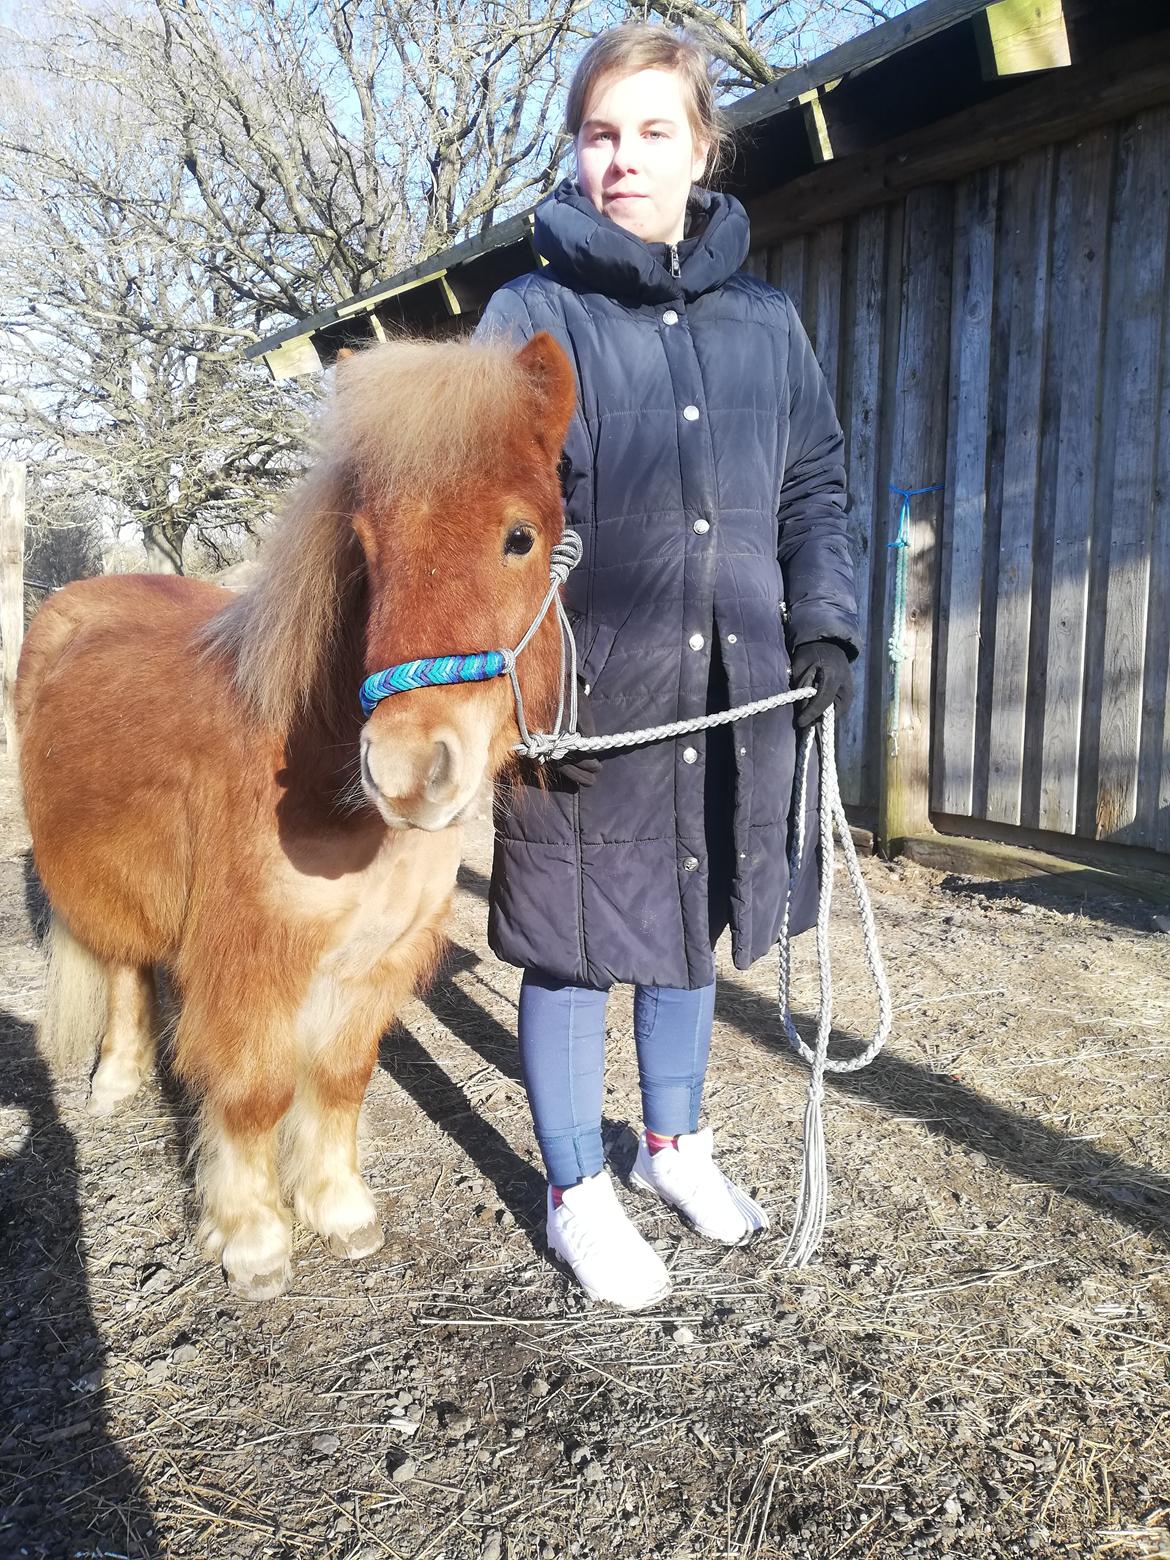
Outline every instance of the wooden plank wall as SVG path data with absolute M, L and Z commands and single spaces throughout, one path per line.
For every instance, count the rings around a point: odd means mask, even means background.
M 940 329 L 934 366 L 947 375 L 945 454 L 917 461 L 896 435 L 908 201 L 885 204 L 752 256 L 752 268 L 792 294 L 836 399 L 848 447 L 851 531 L 867 645 L 856 699 L 839 741 L 843 792 L 853 806 L 872 810 L 878 801 L 888 674 L 890 559 L 898 502 L 888 488 L 945 482 L 937 544 L 930 802 L 934 813 L 1170 851 L 1170 110 L 1169 106 L 974 173 L 954 183 L 932 208 L 952 270 L 949 337 Z

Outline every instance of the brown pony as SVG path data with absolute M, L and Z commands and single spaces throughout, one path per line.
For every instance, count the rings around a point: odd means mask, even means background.
M 375 1205 L 358 1169 L 355 1128 L 382 1032 L 437 959 L 460 852 L 459 818 L 487 777 L 505 766 L 518 735 L 508 680 L 413 690 L 388 698 L 363 722 L 357 692 L 364 675 L 415 657 L 513 646 L 535 616 L 549 584 L 550 551 L 563 527 L 557 463 L 575 394 L 571 367 L 550 336 L 538 335 L 518 352 L 505 345 L 400 343 L 376 347 L 343 364 L 321 437 L 322 454 L 267 546 L 258 578 L 240 595 L 186 578 L 112 576 L 69 585 L 46 602 L 26 637 L 17 686 L 23 790 L 37 868 L 53 909 L 45 1046 L 58 1062 L 101 1056 L 91 1086 L 90 1109 L 107 1115 L 136 1091 L 152 1061 L 153 965 L 167 966 L 182 1000 L 174 1050 L 178 1073 L 203 1101 L 198 1176 L 204 1211 L 201 1235 L 239 1294 L 264 1300 L 290 1283 L 290 1219 L 282 1184 L 297 1214 L 337 1255 L 360 1259 L 382 1245 Z M 530 717 L 546 724 L 557 704 L 559 660 L 556 624 L 547 619 L 517 665 Z

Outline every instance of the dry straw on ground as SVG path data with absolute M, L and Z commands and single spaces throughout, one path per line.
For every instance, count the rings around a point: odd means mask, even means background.
M 1170 1111 L 1170 945 L 1140 901 L 1081 901 L 1064 886 L 1010 885 L 990 891 L 911 868 L 866 864 L 894 988 L 897 1026 L 888 1053 L 866 1072 L 833 1085 L 826 1113 L 834 1204 L 821 1265 L 797 1274 L 778 1265 L 782 1239 L 730 1254 L 701 1244 L 663 1210 L 630 1199 L 640 1225 L 669 1259 L 677 1288 L 661 1311 L 633 1318 L 589 1306 L 539 1251 L 542 1188 L 515 1059 L 515 972 L 491 960 L 482 935 L 490 834 L 483 819 L 472 828 L 449 969 L 386 1041 L 366 1115 L 366 1163 L 390 1233 L 386 1249 L 367 1264 L 345 1267 L 301 1235 L 295 1293 L 263 1311 L 236 1302 L 194 1249 L 182 1106 L 163 1085 L 108 1125 L 84 1117 L 76 1088 L 53 1095 L 30 1043 L 43 975 L 22 835 L 7 797 L 2 851 L 3 1030 L 0 1034 L 0 1394 L 0 1554 L 441 1560 L 607 1556 L 848 1560 L 893 1556 L 1170 1557 Z M 793 1195 L 804 1077 L 777 1042 L 772 966 L 722 979 L 707 1109 L 728 1162 L 786 1224 Z M 628 993 L 612 1001 L 606 1142 L 619 1170 L 631 1161 L 637 1108 Z M 845 930 L 836 936 L 845 1024 L 867 1029 L 858 945 Z

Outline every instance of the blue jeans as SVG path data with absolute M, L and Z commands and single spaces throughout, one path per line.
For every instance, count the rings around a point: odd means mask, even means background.
M 540 1149 L 551 1185 L 564 1188 L 600 1171 L 604 1164 L 601 1130 L 604 1071 L 605 1015 L 608 993 L 561 982 L 533 970 L 525 970 L 519 1004 L 519 1045 L 521 1066 Z M 635 986 L 635 1037 L 645 1127 L 659 1134 L 670 1135 L 696 1131 L 712 1033 L 715 984 L 695 990 L 647 986 Z

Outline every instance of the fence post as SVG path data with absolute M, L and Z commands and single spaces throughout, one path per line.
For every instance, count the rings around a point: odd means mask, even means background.
M 912 500 L 906 540 L 904 598 L 897 611 L 903 622 L 894 630 L 898 553 L 888 552 L 885 631 L 898 641 L 882 648 L 888 656 L 883 687 L 877 845 L 884 855 L 896 854 L 905 838 L 929 832 L 932 680 L 938 592 L 942 491 L 922 493 Z M 891 482 L 904 489 L 925 489 L 945 481 L 949 359 L 953 202 L 949 187 L 928 186 L 908 194 L 905 212 L 902 293 L 891 460 Z M 892 493 L 888 494 L 886 542 L 895 541 L 894 517 L 901 501 Z
M 15 461 L 0 461 L 0 657 L 0 685 L 3 695 L 3 712 L 7 756 L 14 761 L 17 756 L 17 741 L 15 721 L 15 681 L 24 628 L 24 601 L 25 466 Z

